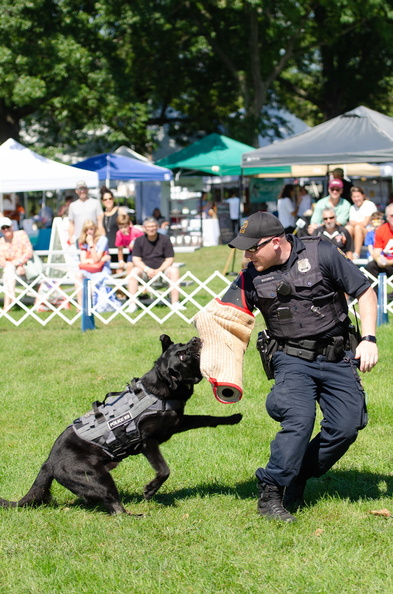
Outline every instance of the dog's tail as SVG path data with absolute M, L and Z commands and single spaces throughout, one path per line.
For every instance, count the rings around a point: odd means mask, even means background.
M 46 461 L 42 466 L 38 475 L 28 493 L 18 501 L 10 501 L 0 498 L 0 507 L 7 508 L 12 507 L 35 506 L 50 502 L 51 498 L 50 488 L 54 477 L 49 465 Z

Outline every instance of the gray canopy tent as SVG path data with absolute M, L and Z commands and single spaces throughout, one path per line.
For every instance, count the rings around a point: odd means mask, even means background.
M 330 165 L 346 163 L 374 163 L 393 162 L 393 118 L 362 106 L 357 108 L 287 139 L 275 142 L 268 146 L 243 154 L 242 161 L 243 175 L 257 175 L 260 169 L 268 166 L 276 166 L 324 164 Z

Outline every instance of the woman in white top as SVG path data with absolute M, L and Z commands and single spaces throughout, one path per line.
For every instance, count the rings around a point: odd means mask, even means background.
M 370 223 L 371 215 L 376 211 L 376 205 L 371 200 L 367 199 L 364 189 L 357 186 L 353 186 L 350 191 L 350 195 L 353 202 L 349 212 L 349 220 L 346 226 L 352 237 L 354 242 L 353 260 L 359 258 L 361 250 Z
M 278 212 L 278 217 L 280 221 L 284 227 L 286 233 L 290 233 L 294 231 L 296 224 L 296 218 L 298 210 L 298 207 L 294 199 L 294 188 L 293 184 L 286 184 L 283 188 L 279 197 L 277 206 Z

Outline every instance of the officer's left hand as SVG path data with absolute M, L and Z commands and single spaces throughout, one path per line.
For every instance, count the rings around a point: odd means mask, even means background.
M 359 368 L 361 372 L 369 372 L 376 364 L 378 360 L 378 349 L 376 344 L 372 342 L 368 341 L 361 341 L 357 347 L 355 355 L 355 359 L 360 359 L 360 363 Z

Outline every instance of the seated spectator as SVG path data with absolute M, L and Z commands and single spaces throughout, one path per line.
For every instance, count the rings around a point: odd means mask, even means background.
M 116 222 L 117 222 L 118 229 L 115 240 L 115 245 L 118 249 L 118 258 L 119 268 L 123 269 L 126 265 L 126 275 L 128 276 L 133 268 L 132 255 L 134 244 L 136 238 L 144 235 L 143 230 L 138 226 L 133 226 L 133 225 L 128 214 L 120 214 L 117 218 Z M 127 257 L 127 264 L 124 260 L 124 248 L 129 248 L 129 253 Z
M 349 221 L 346 226 L 352 237 L 354 242 L 354 249 L 353 258 L 356 259 L 360 258 L 361 249 L 364 243 L 371 217 L 376 208 L 374 203 L 370 200 L 366 199 L 366 195 L 364 189 L 357 186 L 353 186 L 350 191 L 352 205 L 349 212 Z
M 59 217 L 67 217 L 68 215 L 68 210 L 71 203 L 73 202 L 74 198 L 72 195 L 66 195 L 63 204 L 61 204 L 58 210 L 57 215 Z
M 128 289 L 131 295 L 128 311 L 132 313 L 138 309 L 133 297 L 137 293 L 138 287 L 138 276 L 147 281 L 154 278 L 159 272 L 163 272 L 172 282 L 176 283 L 179 279 L 179 271 L 177 267 L 173 266 L 174 256 L 174 251 L 170 238 L 162 234 L 158 233 L 158 225 L 155 217 L 150 217 L 145 220 L 143 225 L 144 233 L 141 237 L 136 238 L 133 249 L 133 268 L 128 281 Z M 173 308 L 179 310 L 185 310 L 185 306 L 179 303 L 179 292 L 177 286 L 174 286 L 171 291 L 171 300 Z
M 94 286 L 93 293 L 93 305 L 97 304 L 101 297 L 100 293 L 103 289 L 104 297 L 104 306 L 98 311 L 105 311 L 105 299 L 107 295 L 106 288 L 106 282 L 110 275 L 110 256 L 108 250 L 108 241 L 107 237 L 100 234 L 97 224 L 91 220 L 86 220 L 83 224 L 81 234 L 79 238 L 80 260 L 79 270 L 76 275 L 77 299 L 80 306 L 82 306 L 82 291 L 83 279 L 87 278 L 92 281 Z
M 323 225 L 313 231 L 312 236 L 318 236 L 336 245 L 346 254 L 349 259 L 352 259 L 353 243 L 351 236 L 347 229 L 337 223 L 335 212 L 333 208 L 327 208 L 322 211 Z
M 341 197 L 343 189 L 343 182 L 338 179 L 334 179 L 329 182 L 328 192 L 329 190 L 329 195 L 319 200 L 315 205 L 308 230 L 309 234 L 312 235 L 313 231 L 323 224 L 323 220 L 322 213 L 325 208 L 334 208 L 338 224 L 345 226 L 349 219 L 350 203 Z
M 345 178 L 344 174 L 344 170 L 342 168 L 336 167 L 332 172 L 332 178 L 340 180 L 343 184 L 343 188 L 342 197 L 343 198 L 347 200 L 351 203 L 351 199 L 350 192 L 351 189 L 353 184 L 349 178 Z
M 166 234 L 168 230 L 169 226 L 169 221 L 165 219 L 162 215 L 159 208 L 155 208 L 153 211 L 152 215 L 156 220 L 158 224 L 159 232 Z
M 43 229 L 52 227 L 53 217 L 53 209 L 46 205 L 44 201 L 41 201 L 40 206 L 40 210 L 39 208 L 38 214 L 33 217 L 34 222 L 37 224 L 37 227 Z
M 379 273 L 384 272 L 386 273 L 388 278 L 393 275 L 393 203 L 386 205 L 385 214 L 387 222 L 377 228 L 375 234 L 373 260 L 366 265 L 366 269 L 374 278 L 378 278 Z M 377 285 L 375 289 L 377 292 Z
M 3 235 L 0 239 L 0 266 L 3 270 L 4 294 L 4 311 L 8 311 L 12 306 L 15 296 L 16 275 L 21 276 L 25 275 L 24 265 L 33 257 L 33 250 L 32 245 L 27 234 L 24 230 L 14 231 L 12 220 L 7 217 L 0 218 L 0 228 Z
M 377 228 L 381 226 L 384 222 L 383 213 L 376 210 L 371 216 L 370 222 L 372 227 L 367 233 L 365 238 L 364 245 L 367 247 L 369 260 L 373 260 L 374 250 L 375 233 Z

